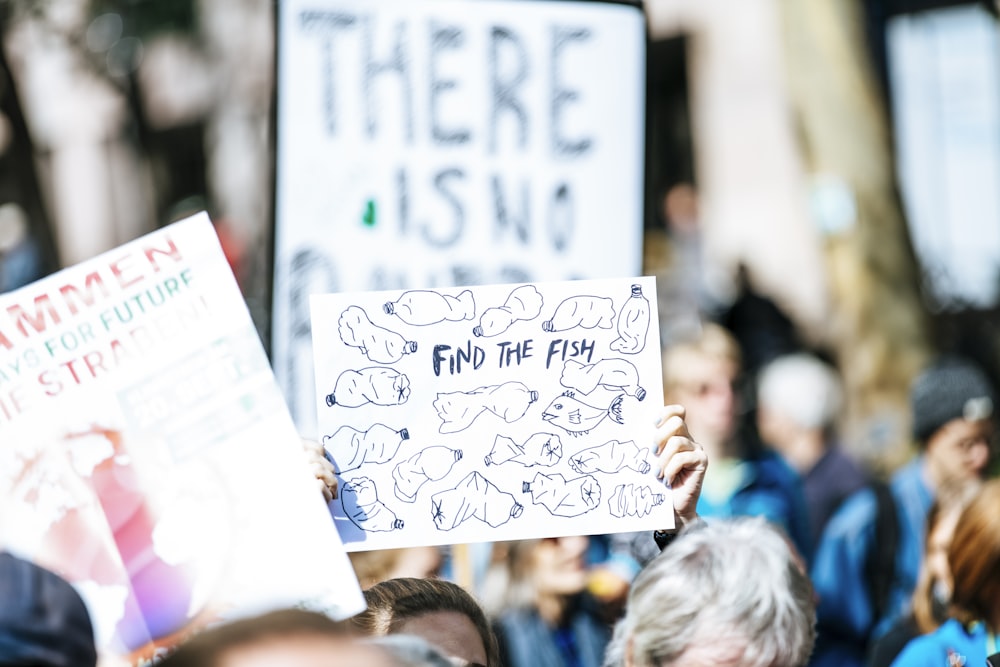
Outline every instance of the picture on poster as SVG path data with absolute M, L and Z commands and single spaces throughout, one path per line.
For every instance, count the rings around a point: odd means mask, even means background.
M 0 297 L 0 546 L 60 574 L 78 589 L 92 617 L 100 656 L 106 664 L 140 664 L 203 625 L 271 608 L 300 604 L 342 619 L 364 608 L 363 596 L 323 500 L 245 304 L 208 216 L 199 214 Z
M 669 489 L 658 478 L 653 442 L 654 420 L 663 403 L 654 278 L 642 278 L 479 286 L 469 288 L 318 294 L 311 297 L 312 323 L 320 438 L 339 475 L 341 496 L 329 505 L 348 551 L 567 535 L 611 533 L 673 526 L 673 510 Z

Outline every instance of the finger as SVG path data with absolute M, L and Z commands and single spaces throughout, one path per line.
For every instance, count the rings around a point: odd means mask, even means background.
M 665 469 L 670 460 L 679 454 L 679 452 L 697 450 L 703 450 L 700 445 L 696 443 L 686 436 L 674 435 L 664 442 L 663 448 L 659 455 L 659 459 L 661 467 L 661 478 L 662 476 L 662 469 Z
M 671 417 L 658 429 L 654 435 L 654 451 L 658 454 L 662 453 L 670 439 L 674 437 L 685 437 L 690 439 L 686 426 L 680 417 L 675 415 Z
M 656 426 L 658 427 L 664 424 L 669 419 L 674 416 L 678 416 L 683 420 L 686 415 L 686 411 L 683 406 L 676 404 L 672 404 L 663 406 L 656 420 Z
M 703 470 L 707 468 L 707 457 L 704 450 L 698 449 L 680 452 L 676 454 L 667 461 L 661 472 L 663 477 L 668 483 L 672 484 L 677 477 L 679 473 L 685 470 L 693 471 L 698 470 Z

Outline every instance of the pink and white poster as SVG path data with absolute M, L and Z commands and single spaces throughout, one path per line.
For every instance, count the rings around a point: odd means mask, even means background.
M 248 312 L 207 215 L 201 213 L 11 293 L 0 295 L 0 534 L 0 545 L 63 575 L 81 592 L 94 621 L 103 664 L 138 664 L 204 624 L 286 605 L 303 605 L 342 618 L 363 609 L 363 598 L 343 547 L 307 465 L 304 452 Z

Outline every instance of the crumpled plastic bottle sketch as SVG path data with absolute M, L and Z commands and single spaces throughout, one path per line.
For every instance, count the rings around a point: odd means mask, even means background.
M 410 384 L 407 376 L 390 368 L 382 367 L 370 367 L 357 370 L 344 371 L 337 379 L 333 393 L 327 395 L 325 399 L 327 406 L 359 407 L 369 403 L 385 406 L 399 405 L 406 402 L 410 394 Z
M 550 320 L 542 322 L 542 329 L 547 332 L 558 332 L 577 327 L 588 329 L 596 327 L 603 329 L 611 329 L 615 314 L 612 298 L 593 296 L 576 296 L 564 300 L 556 309 Z
M 617 518 L 622 518 L 627 515 L 641 518 L 646 516 L 652 512 L 653 507 L 661 505 L 665 502 L 666 495 L 662 493 L 654 493 L 649 486 L 636 486 L 630 483 L 617 485 L 609 500 L 610 513 Z
M 502 491 L 479 473 L 475 471 L 466 476 L 455 488 L 433 494 L 431 498 L 432 517 L 438 530 L 453 530 L 472 516 L 495 528 L 521 516 L 524 508 L 516 500 L 512 494 Z
M 535 433 L 522 445 L 517 444 L 513 439 L 497 434 L 492 450 L 484 459 L 486 466 L 497 465 L 509 462 L 518 463 L 526 467 L 537 466 L 551 467 L 560 461 L 562 457 L 562 444 L 558 435 L 549 433 Z
M 582 450 L 570 457 L 569 464 L 574 471 L 581 473 L 591 473 L 595 472 L 616 473 L 626 468 L 631 469 L 643 474 L 649 472 L 651 466 L 646 457 L 647 452 L 641 449 L 632 441 L 621 442 L 617 440 L 611 440 L 601 445 Z
M 369 360 L 378 363 L 393 363 L 400 360 L 406 354 L 411 354 L 417 350 L 417 341 L 407 341 L 398 333 L 378 326 L 370 321 L 363 309 L 357 306 L 350 306 L 342 314 L 338 323 L 338 328 L 341 339 L 346 345 L 359 348 Z
M 601 496 L 601 491 L 598 481 L 589 474 L 567 481 L 562 474 L 547 475 L 542 473 L 537 473 L 531 482 L 522 482 L 522 492 L 531 494 L 533 503 L 543 505 L 552 515 L 564 517 L 575 517 L 590 511 L 598 506 Z
M 543 303 L 543 298 L 534 285 L 523 285 L 513 290 L 502 306 L 487 309 L 481 316 L 479 325 L 473 328 L 473 334 L 478 337 L 490 337 L 498 335 L 506 331 L 515 321 L 535 319 L 539 314 Z
M 621 391 L 641 401 L 646 397 L 646 390 L 638 385 L 639 378 L 637 369 L 631 362 L 618 358 L 600 360 L 593 364 L 586 365 L 574 359 L 569 359 L 565 361 L 560 381 L 563 386 L 576 390 L 584 394 L 590 394 L 599 386 L 612 391 Z
M 345 484 L 341 493 L 342 505 L 345 515 L 360 529 L 370 532 L 387 532 L 403 528 L 404 524 L 403 520 L 398 519 L 394 512 L 387 507 L 379 500 L 374 482 L 368 477 L 358 477 Z
M 418 490 L 425 482 L 442 480 L 452 469 L 455 464 L 462 459 L 463 454 L 462 450 L 455 450 L 442 446 L 432 446 L 422 450 L 394 468 L 392 475 L 395 482 L 395 494 L 399 499 L 409 503 L 415 502 Z
M 356 469 L 367 463 L 384 463 L 392 459 L 397 453 L 402 442 L 409 439 L 409 433 L 407 429 L 396 430 L 381 423 L 375 423 L 367 431 L 361 431 L 349 426 L 342 426 L 332 435 L 323 435 L 322 442 L 325 449 L 333 458 L 340 473 Z
M 631 295 L 620 311 L 617 322 L 617 329 L 619 337 L 609 345 L 612 350 L 626 354 L 638 354 L 644 347 L 651 317 L 650 302 L 643 296 L 641 285 L 635 284 L 631 288 Z
M 531 403 L 537 401 L 538 395 L 536 391 L 529 390 L 524 384 L 516 381 L 509 381 L 500 385 L 484 386 L 468 392 L 438 393 L 433 405 L 442 421 L 439 433 L 454 433 L 468 428 L 482 412 L 489 411 L 510 423 L 523 417 Z
M 428 290 L 414 290 L 405 292 L 394 302 L 386 302 L 382 307 L 386 314 L 395 315 L 404 322 L 411 325 L 424 326 L 446 321 L 457 321 L 474 319 L 475 313 L 475 302 L 471 290 L 465 290 L 455 297 Z

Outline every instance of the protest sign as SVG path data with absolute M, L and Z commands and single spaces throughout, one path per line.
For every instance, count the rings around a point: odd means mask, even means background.
M 302 444 L 285 406 L 245 304 L 207 216 L 201 213 L 0 298 L 0 544 L 63 575 L 80 590 L 94 619 L 100 650 L 105 657 L 135 663 L 205 623 L 284 605 L 302 604 L 343 618 L 364 608 L 360 590 L 316 483 L 305 462 Z
M 316 425 L 313 404 L 308 294 L 320 292 L 429 288 L 463 285 L 622 277 L 641 271 L 645 26 L 641 8 L 595 2 L 295 0 L 281 0 L 279 25 L 277 191 L 272 353 L 275 371 L 300 430 L 311 435 Z
M 341 497 L 330 504 L 347 550 L 518 539 L 548 536 L 611 533 L 673 526 L 673 507 L 668 488 L 658 478 L 653 442 L 654 421 L 663 401 L 654 279 L 575 281 L 442 289 L 315 295 L 311 298 L 321 439 L 340 473 Z

